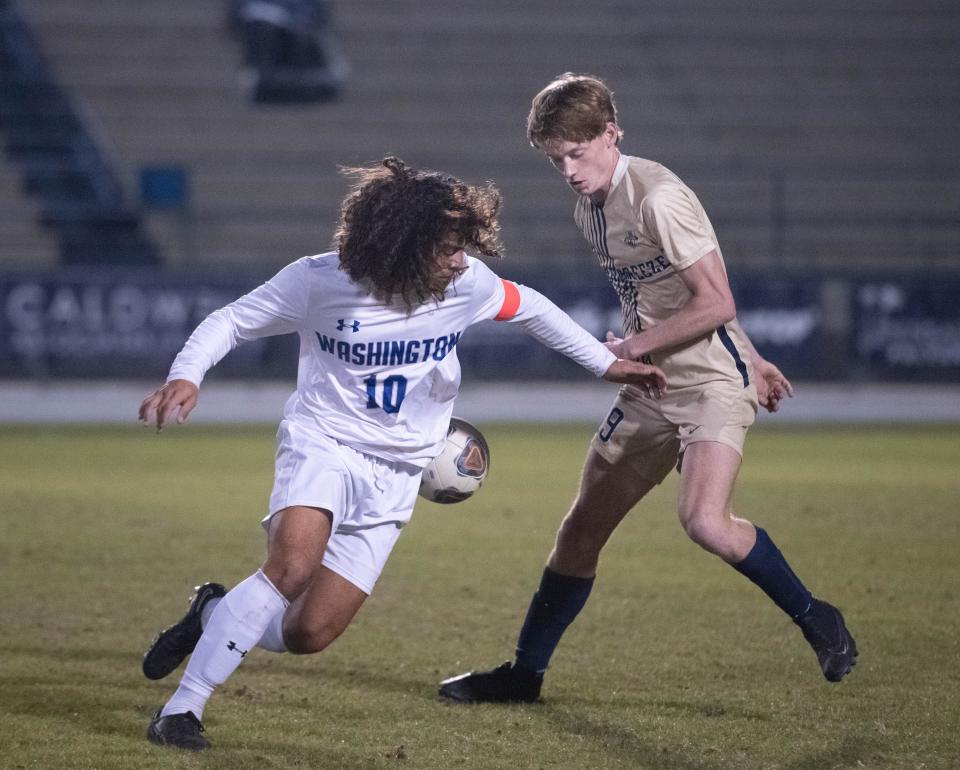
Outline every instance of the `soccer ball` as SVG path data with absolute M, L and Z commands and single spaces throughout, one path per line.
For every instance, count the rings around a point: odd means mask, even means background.
M 460 502 L 470 497 L 480 488 L 488 473 L 490 465 L 490 453 L 486 440 L 477 428 L 465 420 L 453 416 L 450 423 L 445 444 L 441 452 L 424 468 L 419 489 L 420 496 L 433 502 L 445 504 Z

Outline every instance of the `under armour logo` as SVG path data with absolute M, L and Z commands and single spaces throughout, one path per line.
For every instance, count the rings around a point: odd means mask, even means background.
M 350 321 L 350 330 L 356 332 L 360 331 L 360 321 Z M 341 318 L 337 323 L 337 331 L 341 332 L 347 327 L 347 322 Z
M 227 645 L 227 649 L 231 651 L 235 651 L 239 653 L 241 658 L 245 657 L 248 651 L 240 649 L 232 639 Z

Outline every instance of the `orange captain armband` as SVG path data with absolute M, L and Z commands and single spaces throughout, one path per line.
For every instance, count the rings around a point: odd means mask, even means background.
M 501 279 L 505 293 L 504 301 L 494 320 L 499 321 L 505 321 L 511 319 L 518 311 L 521 299 L 518 286 L 509 280 Z

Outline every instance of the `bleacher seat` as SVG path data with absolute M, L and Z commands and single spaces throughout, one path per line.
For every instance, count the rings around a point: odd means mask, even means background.
M 565 70 L 601 73 L 617 91 L 628 152 L 664 162 L 695 188 L 711 214 L 729 264 L 816 264 L 847 270 L 862 265 L 949 264 L 960 249 L 960 154 L 957 147 L 960 15 L 939 0 L 811 3 L 671 0 L 638 3 L 543 0 L 451 3 L 447 0 L 380 0 L 334 4 L 335 25 L 354 74 L 338 101 L 330 104 L 262 107 L 246 102 L 237 83 L 240 53 L 225 29 L 225 4 L 190 0 L 19 0 L 39 28 L 44 47 L 61 78 L 86 105 L 114 146 L 129 185 L 144 165 L 177 164 L 190 169 L 190 217 L 149 214 L 150 229 L 170 264 L 275 265 L 328 247 L 344 186 L 336 166 L 371 161 L 390 153 L 476 181 L 495 180 L 505 193 L 504 236 L 510 257 L 524 263 L 570 263 L 588 254 L 569 217 L 574 201 L 545 160 L 527 146 L 523 127 L 531 96 L 552 76 Z
M 12 2 L 0 3 L 0 84 L 2 91 L 0 126 L 7 163 L 6 174 L 21 176 L 19 191 L 8 185 L 5 200 L 0 198 L 0 219 L 11 219 L 25 214 L 21 201 L 10 199 L 28 195 L 38 211 L 28 226 L 16 219 L 10 229 L 26 236 L 42 224 L 57 240 L 60 260 L 65 263 L 98 263 L 143 264 L 156 261 L 155 247 L 143 236 L 139 215 L 125 204 L 123 193 L 91 121 L 84 119 L 52 73 L 37 41 L 37 34 Z M 5 248 L 23 248 L 16 237 Z M 36 243 L 38 256 L 46 253 L 44 244 Z M 29 253 L 20 258 L 32 263 L 37 257 Z

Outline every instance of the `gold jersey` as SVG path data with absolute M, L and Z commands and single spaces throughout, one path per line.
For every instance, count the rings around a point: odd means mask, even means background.
M 659 163 L 621 154 L 604 205 L 596 205 L 586 195 L 579 198 L 575 212 L 576 223 L 596 254 L 620 300 L 625 334 L 649 328 L 669 317 L 689 301 L 691 293 L 678 273 L 714 250 L 722 260 L 722 255 L 712 226 L 696 195 L 674 174 Z M 656 352 L 650 356 L 651 362 L 664 369 L 670 389 L 694 386 L 717 380 L 749 384 L 746 350 L 739 325 L 735 321 L 678 346 Z

